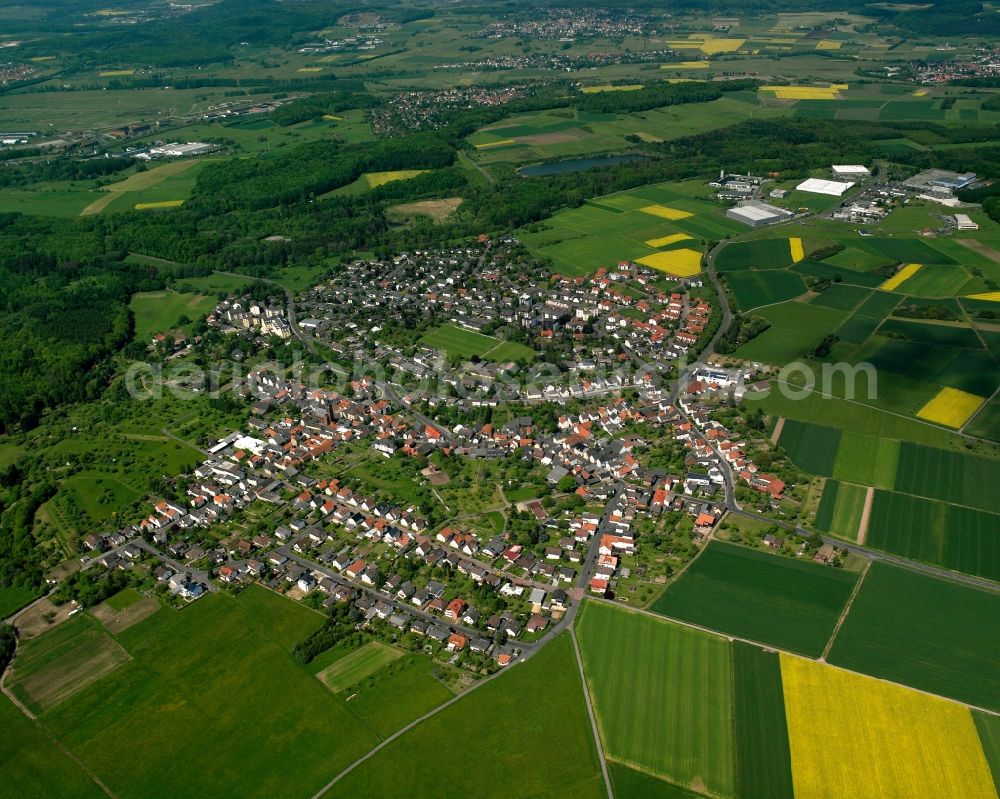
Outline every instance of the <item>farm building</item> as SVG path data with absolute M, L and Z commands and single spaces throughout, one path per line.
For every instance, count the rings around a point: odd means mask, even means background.
M 797 186 L 797 190 L 812 193 L 834 196 L 842 196 L 844 192 L 853 186 L 854 182 L 842 182 L 813 178 L 804 181 Z
M 727 211 L 727 217 L 733 220 L 752 227 L 759 227 L 783 221 L 793 216 L 790 212 L 775 206 L 761 202 L 753 201 L 747 201 Z

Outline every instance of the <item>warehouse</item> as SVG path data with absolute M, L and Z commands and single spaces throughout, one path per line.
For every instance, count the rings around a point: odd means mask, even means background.
M 832 165 L 832 177 L 839 180 L 858 181 L 868 178 L 871 174 L 870 170 L 862 165 Z
M 854 182 L 840 182 L 815 178 L 811 178 L 804 181 L 797 186 L 797 190 L 806 192 L 826 195 L 831 196 L 842 196 L 844 192 L 853 186 Z
M 733 220 L 752 227 L 759 227 L 783 221 L 791 217 L 791 213 L 781 208 L 758 201 L 747 201 L 727 211 L 727 217 Z
M 971 219 L 968 215 L 956 213 L 953 218 L 957 230 L 962 231 L 973 231 L 979 229 L 979 225 Z

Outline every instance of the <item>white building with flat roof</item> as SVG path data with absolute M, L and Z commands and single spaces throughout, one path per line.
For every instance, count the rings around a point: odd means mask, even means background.
M 979 229 L 979 225 L 971 219 L 968 215 L 956 213 L 953 218 L 955 225 L 958 230 L 974 231 Z
M 783 221 L 793 216 L 789 211 L 769 204 L 757 201 L 746 201 L 727 211 L 727 217 L 750 227 L 758 227 Z
M 870 177 L 871 173 L 869 169 L 862 165 L 832 165 L 832 174 L 835 179 L 858 181 Z
M 813 178 L 809 178 L 798 185 L 796 188 L 800 191 L 838 197 L 853 186 L 854 182 L 842 182 Z

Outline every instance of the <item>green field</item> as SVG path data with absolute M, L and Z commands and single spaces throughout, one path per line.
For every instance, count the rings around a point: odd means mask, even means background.
M 531 360 L 536 354 L 533 350 L 521 344 L 505 341 L 451 325 L 446 324 L 426 334 L 421 339 L 421 344 L 443 350 L 450 355 L 466 358 L 477 356 L 484 360 L 503 362 L 514 360 Z
M 738 641 L 733 644 L 733 668 L 735 683 L 735 736 L 737 748 L 737 795 L 741 797 L 767 797 L 771 799 L 793 799 L 791 763 L 779 658 L 777 653 L 763 650 L 753 645 Z
M 982 408 L 966 427 L 966 434 L 986 439 L 1000 444 L 1000 399 L 994 399 Z
M 316 676 L 334 693 L 339 693 L 376 672 L 404 655 L 403 651 L 376 641 L 372 641 L 335 662 Z
M 119 633 L 118 640 L 132 660 L 43 715 L 45 726 L 66 746 L 92 768 L 118 797 L 146 797 L 160 792 L 164 773 L 183 762 L 187 791 L 201 795 L 237 794 L 247 796 L 308 795 L 377 742 L 378 737 L 291 658 L 290 648 L 322 623 L 322 616 L 260 587 L 252 586 L 235 599 L 224 593 L 211 594 L 180 612 L 160 612 Z M 147 746 L 151 724 L 157 729 L 157 747 Z M 280 764 L 296 763 L 291 771 Z M 260 723 L 263 708 L 268 722 Z
M 739 270 L 784 270 L 793 263 L 788 238 L 778 238 L 776 239 L 764 239 L 730 244 L 721 250 L 716 258 L 715 265 L 717 270 L 724 274 Z
M 61 750 L 41 726 L 25 717 L 5 695 L 0 694 L 0 768 L 4 777 L 0 782 L 0 797 L 7 799 L 50 799 L 54 797 L 72 797 L 82 799 L 103 799 L 106 795 L 81 767 Z
M 839 429 L 798 421 L 794 419 L 786 419 L 778 442 L 796 466 L 812 474 L 824 476 L 832 476 L 836 461 L 842 433 Z
M 613 788 L 616 797 L 635 797 L 643 799 L 700 799 L 702 794 L 695 793 L 672 783 L 657 778 L 651 775 L 616 762 L 612 761 L 607 764 Z
M 126 588 L 106 600 L 106 604 L 115 611 L 121 611 L 141 600 L 142 596 L 133 588 Z
M 833 477 L 846 481 L 883 488 L 891 488 L 895 481 L 900 442 L 894 439 L 846 430 L 842 432 L 833 471 Z
M 975 509 L 889 491 L 877 490 L 874 498 L 866 541 L 868 545 L 915 560 L 934 564 L 965 573 L 1000 580 L 1000 516 Z
M 508 667 L 509 671 L 400 737 L 338 782 L 324 796 L 329 799 L 358 797 L 396 799 L 402 791 L 409 797 L 474 796 L 484 799 L 509 799 L 512 779 L 516 779 L 516 794 L 538 797 L 568 795 L 585 799 L 604 797 L 604 786 L 570 639 L 563 634 L 524 663 Z M 475 767 L 442 767 L 441 748 L 451 742 L 463 760 Z M 329 768 L 331 777 L 339 769 Z
M 35 599 L 40 594 L 36 589 L 19 586 L 6 586 L 0 588 L 0 622 Z
M 1000 716 L 988 714 L 978 711 L 973 711 L 973 717 L 985 755 L 991 771 L 995 785 L 1000 786 Z
M 1000 460 L 970 454 L 963 452 L 938 449 L 904 441 L 901 445 L 895 487 L 897 491 L 951 502 L 1000 514 L 1000 493 L 995 489 L 1000 483 Z
M 826 480 L 820 504 L 815 519 L 815 528 L 821 531 L 833 533 L 851 539 L 856 537 L 864 506 L 867 490 L 863 487 L 834 480 Z
M 725 797 L 733 797 L 735 788 L 734 747 L 732 721 L 732 665 L 729 644 L 723 639 L 644 614 L 586 601 L 576 621 L 588 685 L 607 757 L 686 787 Z
M 997 648 L 995 632 L 1000 624 L 1000 595 L 913 572 L 876 561 L 871 566 L 834 643 L 827 661 L 833 664 L 996 711 L 1000 710 L 1000 652 Z
M 208 314 L 217 303 L 215 297 L 198 294 L 187 294 L 167 290 L 163 291 L 143 292 L 134 294 L 129 306 L 135 317 L 135 340 L 150 344 L 153 335 L 157 333 L 166 333 L 177 328 L 190 328 L 192 324 Z M 188 321 L 180 325 L 181 317 L 187 317 Z
M 806 292 L 806 284 L 799 275 L 786 271 L 740 271 L 728 273 L 725 278 L 727 283 L 732 292 L 738 306 L 744 312 L 752 310 L 761 306 L 784 302 L 800 296 Z
M 848 316 L 846 312 L 836 309 L 819 307 L 805 302 L 791 301 L 767 307 L 754 313 L 771 322 L 772 326 L 735 351 L 735 355 L 741 358 L 781 365 L 791 362 L 811 352 L 824 336 L 838 328 Z
M 833 284 L 812 300 L 812 304 L 819 306 L 836 308 L 841 310 L 850 311 L 855 309 L 869 298 L 872 292 L 857 286 L 841 284 Z
M 720 541 L 713 541 L 652 606 L 654 612 L 728 634 L 812 656 L 819 656 L 823 651 L 857 579 L 854 573 L 763 552 Z

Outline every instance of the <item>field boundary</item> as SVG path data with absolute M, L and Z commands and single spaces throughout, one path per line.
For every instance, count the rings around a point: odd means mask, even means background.
M 858 527 L 856 540 L 859 545 L 864 545 L 867 537 L 867 533 L 870 520 L 871 511 L 875 494 L 875 486 L 868 486 L 867 489 L 864 505 Z
M 608 799 L 614 799 L 614 793 L 607 766 L 604 749 L 591 699 L 589 687 L 583 664 L 582 658 L 575 632 L 575 627 L 571 625 L 569 630 L 579 674 L 586 707 L 591 726 L 592 733 L 597 750 Z
M 819 661 L 825 663 L 840 629 L 844 621 L 848 616 L 851 607 L 870 568 L 872 561 L 868 560 L 864 568 L 851 593 L 819 659 Z

